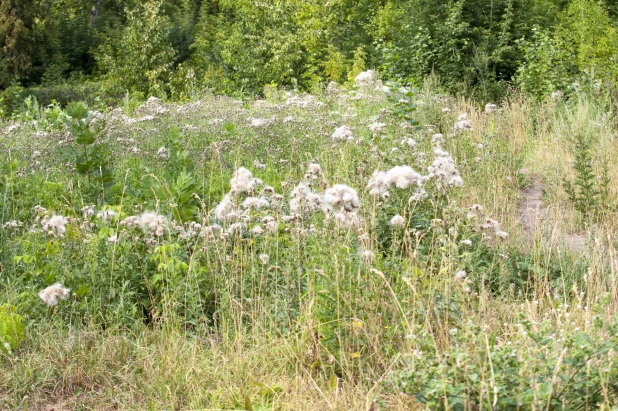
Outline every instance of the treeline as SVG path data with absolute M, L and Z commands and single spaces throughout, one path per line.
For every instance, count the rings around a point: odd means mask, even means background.
M 24 87 L 51 90 L 73 85 L 90 84 L 100 94 L 140 93 L 181 100 L 197 90 L 208 88 L 218 93 L 259 93 L 266 84 L 307 89 L 332 81 L 345 82 L 367 67 L 417 83 L 431 73 L 436 73 L 448 89 L 472 93 L 481 99 L 500 98 L 510 85 L 518 85 L 527 92 L 542 95 L 567 88 L 573 83 L 616 86 L 618 79 L 618 37 L 617 30 L 618 0 L 445 0 L 69 0 L 0 0 L 0 84 L 4 100 L 20 94 Z

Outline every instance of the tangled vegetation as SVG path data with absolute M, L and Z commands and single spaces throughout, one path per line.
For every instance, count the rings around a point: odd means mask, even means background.
M 618 401 L 616 354 L 615 163 L 607 160 L 615 151 L 615 104 L 606 89 L 578 91 L 543 101 L 517 94 L 502 103 L 482 105 L 449 96 L 433 76 L 417 90 L 395 79 L 382 82 L 374 71 L 359 72 L 351 88 L 332 83 L 313 95 L 269 87 L 263 99 L 238 99 L 207 94 L 179 105 L 151 97 L 142 105 L 130 99 L 114 110 L 82 102 L 44 107 L 30 99 L 14 121 L 4 123 L 0 147 L 7 155 L 1 158 L 0 303 L 0 408 L 13 409 L 356 409 L 612 409 Z M 534 232 L 521 223 L 521 193 L 537 181 L 545 185 L 543 200 L 547 209 Z M 594 144 L 584 148 L 575 143 L 583 136 L 594 136 Z M 580 249 L 569 246 L 572 236 L 582 237 Z M 595 212 L 581 212 L 582 204 L 594 204 Z

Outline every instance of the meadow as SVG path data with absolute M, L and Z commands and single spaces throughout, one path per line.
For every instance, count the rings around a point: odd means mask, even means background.
M 20 114 L 0 126 L 0 410 L 32 410 L 615 410 L 618 405 L 618 303 L 616 102 L 604 89 L 577 85 L 542 100 L 514 92 L 497 104 L 450 96 L 431 75 L 417 90 L 378 80 L 374 72 L 363 72 L 348 87 L 332 83 L 310 94 L 266 86 L 263 99 L 241 99 L 203 94 L 179 103 L 167 103 L 153 97 L 142 103 L 127 96 L 120 107 L 80 103 L 40 105 L 31 97 Z

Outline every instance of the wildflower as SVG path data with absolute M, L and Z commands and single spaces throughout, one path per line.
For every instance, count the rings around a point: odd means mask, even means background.
M 352 131 L 349 127 L 344 125 L 339 127 L 335 130 L 331 136 L 332 139 L 336 141 L 352 141 L 354 137 L 353 136 Z
M 322 169 L 320 165 L 316 163 L 310 163 L 308 167 L 308 171 L 306 177 L 308 176 L 312 179 L 315 179 L 323 177 L 323 173 Z
M 264 198 L 252 197 L 248 197 L 242 202 L 242 207 L 246 209 L 249 208 L 253 208 L 258 209 L 264 207 L 266 208 L 270 206 L 270 204 L 268 200 Z
M 424 181 L 423 176 L 418 173 L 408 166 L 394 166 L 391 170 L 387 171 L 384 177 L 384 183 L 389 186 L 398 188 L 405 189 L 413 185 L 419 185 Z
M 432 145 L 437 147 L 444 143 L 444 138 L 443 134 L 439 133 L 435 133 L 437 134 L 432 135 L 431 139 L 431 143 Z
M 256 226 L 255 225 L 251 231 L 252 234 L 258 236 L 263 234 L 264 232 L 263 228 L 257 225 Z
M 268 122 L 266 119 L 258 118 L 252 118 L 248 120 L 250 120 L 250 123 L 251 127 L 260 127 L 265 125 L 269 123 Z
M 438 190 L 443 191 L 451 187 L 459 187 L 463 186 L 463 179 L 460 177 L 459 172 L 452 158 L 449 153 L 443 151 L 438 153 L 436 157 L 428 169 L 428 178 L 435 178 Z
M 490 229 L 497 233 L 500 229 L 500 223 L 496 220 L 490 218 L 486 218 L 485 223 L 481 224 L 481 228 L 486 230 Z
M 33 153 L 31 157 L 32 159 L 36 159 L 36 158 L 40 157 L 41 154 L 40 151 L 33 151 Z
M 376 134 L 381 132 L 386 126 L 386 124 L 384 123 L 379 122 L 375 122 L 371 124 L 368 127 L 372 133 Z
M 274 187 L 270 186 L 265 186 L 262 191 L 262 193 L 274 194 L 275 192 L 275 191 Z
M 363 86 L 372 85 L 377 79 L 377 73 L 376 73 L 372 70 L 368 70 L 358 74 L 355 78 L 355 82 L 357 86 L 361 87 Z
M 86 206 L 81 209 L 81 211 L 83 215 L 84 218 L 87 218 L 93 215 L 94 215 L 94 206 L 92 205 L 90 206 Z
M 465 246 L 472 246 L 472 241 L 468 239 L 466 239 L 461 241 L 461 244 Z
M 465 279 L 467 274 L 465 271 L 462 270 L 457 272 L 454 275 L 454 280 L 457 281 L 461 281 Z
M 341 184 L 337 184 L 326 190 L 324 196 L 324 201 L 330 204 L 334 207 L 341 207 L 341 211 L 352 212 L 357 211 L 360 207 L 360 201 L 357 192 L 352 188 L 346 185 Z
M 442 108 L 442 113 L 448 113 L 452 110 L 451 109 L 447 107 L 443 107 L 445 108 Z
M 34 207 L 34 212 L 39 215 L 44 214 L 48 211 L 43 207 L 39 205 L 38 205 Z
M 551 93 L 551 99 L 554 100 L 558 100 L 562 98 L 563 94 L 560 90 L 556 90 Z
M 467 113 L 462 113 L 458 118 L 456 123 L 454 124 L 453 129 L 454 132 L 459 132 L 472 130 L 472 122 L 468 117 Z
M 98 213 L 97 214 L 97 218 L 107 222 L 108 221 L 110 221 L 114 216 L 115 218 L 116 214 L 113 210 L 105 210 Z
M 257 160 L 254 160 L 253 164 L 256 169 L 261 170 L 265 170 L 266 168 L 266 164 L 261 163 Z
M 398 227 L 403 227 L 405 223 L 405 219 L 401 215 L 397 214 L 390 220 L 390 225 Z
M 242 225 L 243 224 L 239 222 L 231 224 L 228 228 L 227 231 L 228 234 L 233 234 L 239 232 L 241 232 L 243 227 Z
M 295 213 L 298 212 L 314 212 L 321 208 L 323 204 L 323 197 L 320 195 L 313 192 L 308 186 L 303 183 L 299 183 L 292 191 L 291 194 L 292 200 L 290 200 L 290 210 Z
M 371 250 L 366 249 L 361 253 L 361 257 L 362 261 L 368 264 L 371 264 L 374 260 L 376 256 L 375 255 Z
M 262 184 L 261 180 L 253 177 L 252 173 L 244 167 L 239 167 L 234 173 L 232 178 L 230 182 L 231 186 L 230 192 L 234 194 L 238 193 L 247 192 L 252 192 L 256 186 Z
M 269 260 L 269 256 L 270 255 L 263 253 L 258 256 L 258 257 L 262 263 L 263 264 L 265 265 L 268 264 Z
M 277 232 L 278 228 L 278 223 L 275 221 L 270 221 L 266 223 L 265 222 L 265 227 L 268 232 L 273 234 Z
M 161 159 L 164 159 L 169 157 L 169 150 L 165 147 L 163 146 L 159 148 L 157 152 L 157 157 Z
M 118 242 L 118 238 L 117 234 L 115 234 L 111 236 L 106 240 L 109 242 L 113 244 L 116 244 Z
M 415 148 L 417 144 L 416 140 L 415 140 L 412 138 L 407 138 L 401 143 L 406 144 L 411 149 Z
M 411 197 L 410 195 L 408 202 L 419 202 L 424 200 L 428 197 L 428 193 L 422 187 L 418 187 L 415 191 Z
M 1 226 L 5 229 L 9 229 L 16 230 L 21 227 L 23 226 L 23 222 L 22 222 L 15 220 L 11 220 L 7 222 Z
M 50 218 L 46 217 L 41 222 L 43 229 L 48 232 L 48 234 L 57 236 L 62 237 L 66 231 L 66 225 L 68 221 L 65 217 L 56 215 L 55 215 Z
M 342 210 L 334 214 L 334 219 L 338 225 L 349 226 L 359 226 L 362 221 L 361 216 L 360 218 L 356 212 L 349 212 Z
M 385 180 L 386 180 L 386 172 L 377 170 L 372 173 L 372 174 L 369 180 L 367 187 L 371 195 L 375 196 L 380 195 L 385 195 L 388 191 L 388 185 Z
M 140 225 L 148 230 L 152 234 L 158 237 L 162 237 L 167 227 L 167 220 L 165 217 L 154 212 L 144 212 L 140 217 Z
M 495 232 L 496 237 L 500 238 L 502 240 L 506 240 L 508 237 L 509 233 L 501 230 L 499 230 Z
M 485 107 L 485 113 L 491 113 L 497 110 L 497 105 L 495 104 L 488 103 Z
M 129 216 L 124 219 L 120 221 L 120 225 L 132 228 L 138 227 L 140 224 L 140 218 L 137 216 Z
M 56 306 L 58 302 L 58 299 L 64 300 L 67 299 L 70 293 L 70 289 L 63 287 L 60 283 L 56 283 L 38 292 L 39 296 L 44 303 L 49 306 Z
M 484 214 L 485 211 L 483 206 L 479 204 L 475 204 L 470 207 L 470 211 L 479 214 Z
M 232 216 L 235 206 L 233 198 L 230 194 L 226 194 L 219 204 L 217 206 L 214 211 L 215 216 L 218 220 L 223 221 L 230 219 L 230 216 Z

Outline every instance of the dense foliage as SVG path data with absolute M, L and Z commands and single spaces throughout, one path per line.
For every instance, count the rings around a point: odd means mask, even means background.
M 216 92 L 252 94 L 260 93 L 264 85 L 271 84 L 306 89 L 333 81 L 342 82 L 353 77 L 364 68 L 382 68 L 392 55 L 397 57 L 396 69 L 400 75 L 416 83 L 434 71 L 451 90 L 470 91 L 483 100 L 504 96 L 509 84 L 520 84 L 525 91 L 541 96 L 559 89 L 565 90 L 574 82 L 599 86 L 600 82 L 616 86 L 618 48 L 615 2 L 590 0 L 485 0 L 481 1 L 451 0 L 439 4 L 426 0 L 297 1 L 281 0 L 150 0 L 146 1 L 92 0 L 1 0 L 0 5 L 0 84 L 5 114 L 12 112 L 15 96 L 19 99 L 34 93 L 45 105 L 52 99 L 62 102 L 77 97 L 58 90 L 59 85 L 93 82 L 98 94 L 116 99 L 127 91 L 181 100 L 206 87 Z M 20 87 L 35 87 L 25 92 Z

